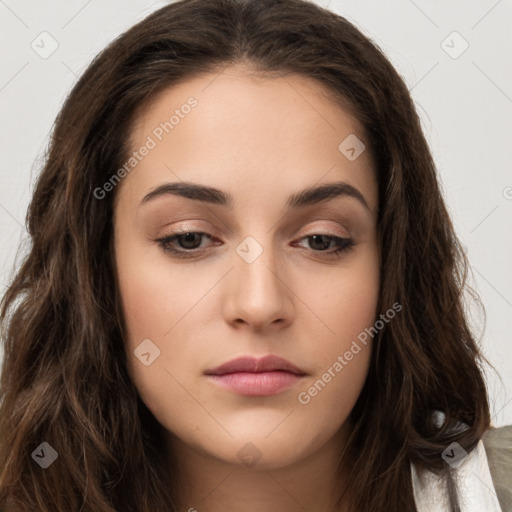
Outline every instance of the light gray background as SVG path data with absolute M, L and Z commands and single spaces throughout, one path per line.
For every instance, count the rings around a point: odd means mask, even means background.
M 492 371 L 487 370 L 493 420 L 496 426 L 512 424 L 512 201 L 512 0 L 435 1 L 417 0 L 376 1 L 364 0 L 318 0 L 316 4 L 329 8 L 346 17 L 379 45 L 406 81 L 418 108 L 426 135 L 437 163 L 445 196 L 459 236 L 467 248 L 473 271 L 471 282 L 480 295 L 487 312 L 487 323 L 475 312 L 471 316 L 485 354 L 501 376 L 501 382 Z M 0 45 L 1 51 L 0 98 L 0 221 L 1 237 L 0 260 L 0 294 L 12 273 L 18 246 L 27 237 L 24 226 L 26 210 L 52 125 L 66 95 L 94 56 L 115 37 L 151 12 L 167 3 L 141 0 L 54 0 L 50 1 L 0 0 Z M 39 46 L 39 52 L 50 51 L 53 37 L 59 47 L 45 59 L 30 46 Z M 465 44 L 470 46 L 458 56 Z

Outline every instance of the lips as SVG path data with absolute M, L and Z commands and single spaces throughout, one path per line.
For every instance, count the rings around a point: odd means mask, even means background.
M 206 375 L 221 375 L 244 372 L 249 373 L 259 373 L 277 371 L 284 371 L 296 375 L 306 375 L 306 373 L 288 361 L 280 357 L 273 355 L 268 355 L 259 359 L 252 357 L 241 357 L 227 362 L 215 368 L 206 371 Z
M 209 380 L 224 389 L 241 395 L 257 397 L 275 395 L 280 393 L 292 387 L 306 375 L 304 371 L 283 358 L 273 355 L 269 355 L 259 359 L 248 357 L 243 357 L 232 360 L 205 372 Z

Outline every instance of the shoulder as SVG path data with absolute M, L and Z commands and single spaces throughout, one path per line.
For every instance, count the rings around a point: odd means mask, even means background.
M 512 512 L 512 492 L 510 488 L 512 480 L 512 426 L 487 430 L 474 449 L 466 453 L 461 446 L 456 443 L 450 444 L 443 453 L 443 458 L 452 469 L 449 473 L 438 474 L 424 469 L 418 471 L 415 465 L 411 464 L 413 488 L 416 505 L 418 512 L 445 511 L 451 510 L 451 497 L 450 484 L 457 497 L 461 510 L 469 511 L 504 512 Z
M 512 512 L 512 425 L 508 425 L 500 428 L 491 428 L 486 431 L 482 437 L 482 441 L 484 446 L 493 483 L 501 507 L 503 512 Z

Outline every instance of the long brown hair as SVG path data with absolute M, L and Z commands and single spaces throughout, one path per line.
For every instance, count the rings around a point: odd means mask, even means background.
M 350 417 L 355 425 L 347 447 L 355 460 L 348 483 L 352 511 L 415 511 L 410 463 L 448 476 L 453 511 L 459 510 L 449 468 L 440 454 L 454 440 L 470 452 L 490 425 L 488 398 L 481 368 L 484 359 L 465 316 L 464 301 L 468 263 L 455 234 L 438 185 L 435 166 L 406 85 L 379 48 L 344 18 L 303 0 L 180 0 L 155 12 L 116 39 L 96 57 L 70 93 L 56 121 L 45 160 L 26 217 L 32 246 L 3 297 L 1 312 L 4 355 L 0 393 L 0 508 L 14 510 L 108 512 L 177 510 L 170 475 L 163 472 L 162 429 L 140 399 L 128 375 L 123 344 L 124 329 L 112 250 L 113 192 L 100 199 L 94 194 L 126 160 L 130 128 L 140 106 L 160 91 L 201 73 L 219 72 L 226 66 L 244 61 L 256 73 L 301 74 L 328 86 L 334 100 L 362 123 L 376 165 L 379 195 L 378 231 L 382 248 L 379 311 L 385 311 L 398 301 L 404 309 L 375 336 L 369 375 Z M 44 470 L 34 462 L 32 454 L 45 441 L 58 453 L 58 460 Z M 442 410 L 447 418 L 440 429 L 433 421 L 432 411 Z

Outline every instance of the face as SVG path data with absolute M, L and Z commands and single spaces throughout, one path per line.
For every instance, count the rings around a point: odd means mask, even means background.
M 231 67 L 222 72 L 195 78 L 160 93 L 138 116 L 132 130 L 131 147 L 136 154 L 124 169 L 130 169 L 115 189 L 115 258 L 127 334 L 125 342 L 130 374 L 144 403 L 168 433 L 169 445 L 237 464 L 251 458 L 267 469 L 290 465 L 314 453 L 340 435 L 367 376 L 372 345 L 370 336 L 362 343 L 361 333 L 375 324 L 379 291 L 379 251 L 376 229 L 378 196 L 374 170 L 366 138 L 359 124 L 331 101 L 322 85 L 299 75 L 268 79 L 248 77 L 242 67 Z M 301 191 L 332 184 L 330 193 L 310 194 Z M 238 358 L 255 358 L 227 368 L 214 370 Z M 286 360 L 273 361 L 261 359 L 270 355 Z M 216 190 L 187 188 L 185 183 Z

